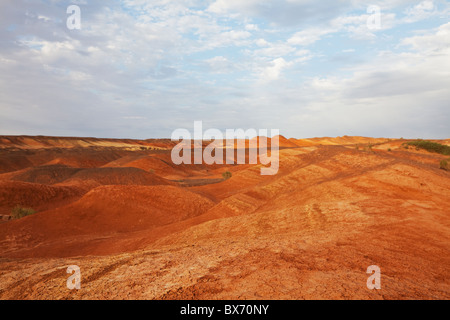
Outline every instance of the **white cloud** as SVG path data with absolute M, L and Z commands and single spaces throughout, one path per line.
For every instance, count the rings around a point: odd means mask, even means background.
M 259 27 L 255 24 L 247 24 L 245 27 L 246 30 L 251 31 L 258 31 L 259 29 Z
M 450 28 L 450 22 L 441 26 L 432 32 L 402 40 L 402 44 L 411 46 L 414 50 L 397 53 L 389 52 L 382 53 L 373 61 L 354 69 L 350 77 L 337 77 L 313 78 L 305 90 L 316 97 L 307 105 L 308 109 L 330 127 L 337 125 L 361 132 L 365 126 L 368 132 L 375 132 L 381 128 L 388 134 L 392 136 L 403 133 L 412 137 L 425 136 L 432 136 L 433 131 L 443 138 L 448 134 L 447 123 L 449 115 L 448 102 L 450 98 L 450 69 L 441 67 L 450 63 L 450 41 L 448 35 Z M 428 123 L 434 123 L 434 129 L 429 128 Z
M 426 0 L 421 2 L 413 7 L 406 10 L 405 9 L 405 14 L 408 15 L 404 18 L 404 22 L 414 22 L 422 20 L 430 17 L 436 13 L 435 8 L 434 2 L 430 0 Z
M 295 33 L 288 41 L 288 43 L 294 45 L 308 46 L 316 42 L 322 38 L 324 36 L 331 33 L 337 32 L 339 30 L 323 29 L 316 28 L 312 28 L 310 29 L 305 30 Z
M 252 10 L 252 6 L 253 7 L 257 5 L 261 2 L 257 0 L 248 0 L 244 1 L 238 0 L 217 0 L 211 4 L 207 10 L 218 14 L 223 14 L 233 10 L 242 11 Z
M 448 97 L 449 76 L 445 66 L 449 64 L 449 25 L 445 24 L 434 30 L 414 31 L 406 38 L 402 29 L 389 30 L 405 23 L 431 16 L 445 17 L 446 7 L 442 2 L 424 1 L 413 5 L 407 0 L 357 2 L 353 1 L 274 0 L 264 1 L 219 0 L 206 2 L 198 0 L 126 0 L 119 3 L 100 0 L 78 1 L 82 8 L 82 31 L 69 31 L 65 26 L 65 3 L 58 1 L 2 0 L 0 7 L 0 133 L 75 135 L 134 137 L 168 136 L 173 128 L 185 126 L 199 117 L 212 124 L 225 127 L 278 127 L 293 136 L 306 135 L 358 134 L 373 134 L 386 122 L 411 131 L 420 122 L 411 118 L 408 107 L 427 118 L 440 112 L 438 125 L 430 120 L 421 128 L 437 135 L 443 135 L 439 126 L 450 119 L 443 106 Z M 368 29 L 366 7 L 368 2 L 382 6 L 382 29 L 374 32 Z M 387 121 L 382 115 L 390 110 L 397 118 Z M 437 27 L 437 21 L 426 20 Z M 300 126 L 298 120 L 309 122 Z M 135 121 L 123 123 L 123 119 Z
M 261 78 L 262 81 L 265 82 L 273 81 L 279 79 L 281 73 L 283 69 L 284 69 L 291 65 L 292 64 L 286 61 L 282 58 L 278 58 L 271 61 L 271 62 L 269 66 L 268 66 L 262 71 Z
M 428 52 L 431 54 L 435 53 L 446 54 L 450 54 L 450 22 L 440 26 L 440 27 L 435 30 L 435 33 L 428 33 L 412 37 L 406 38 L 402 40 L 401 45 L 406 46 L 410 46 L 417 51 L 422 52 Z
M 220 73 L 218 74 L 225 73 L 229 73 L 233 71 L 236 67 L 233 63 L 226 58 L 222 56 L 217 56 L 210 59 L 206 60 L 206 62 L 213 73 Z
M 265 43 L 265 45 L 263 48 L 257 49 L 253 52 L 254 56 L 261 58 L 265 57 L 270 58 L 275 58 L 285 56 L 292 53 L 296 51 L 295 47 L 282 42 L 279 42 L 275 43 Z
M 261 47 L 269 46 L 270 45 L 269 42 L 268 42 L 264 39 L 261 38 L 257 40 L 256 39 L 255 44 Z

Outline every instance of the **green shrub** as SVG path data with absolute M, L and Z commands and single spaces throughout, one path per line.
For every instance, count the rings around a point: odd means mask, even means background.
M 423 149 L 428 151 L 445 155 L 450 155 L 450 147 L 442 144 L 429 141 L 421 140 L 417 140 L 415 141 L 409 142 L 406 144 L 410 146 L 414 146 L 417 148 Z
M 222 174 L 223 179 L 227 180 L 228 179 L 232 177 L 232 173 L 228 171 L 227 171 L 223 173 Z
M 391 152 L 392 151 L 391 148 L 387 148 L 389 149 L 386 151 Z
M 37 211 L 33 210 L 35 209 L 23 207 L 19 205 L 18 205 L 12 209 L 11 215 L 13 218 L 14 219 L 19 219 L 33 214 Z
M 440 163 L 440 169 L 447 170 L 449 169 L 449 166 L 447 160 L 441 160 Z

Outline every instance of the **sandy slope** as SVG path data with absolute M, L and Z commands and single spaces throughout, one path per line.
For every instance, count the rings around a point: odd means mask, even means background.
M 155 150 L 126 150 L 95 146 L 95 153 L 108 155 L 89 170 L 76 164 L 49 166 L 52 161 L 71 158 L 50 148 L 36 164 L 13 170 L 8 156 L 17 157 L 17 151 L 0 152 L 5 174 L 0 175 L 0 209 L 5 212 L 18 203 L 38 208 L 38 214 L 18 220 L 0 224 L 0 298 L 53 299 L 301 299 L 321 298 L 346 299 L 450 299 L 450 222 L 448 205 L 450 198 L 450 172 L 438 169 L 443 156 L 400 146 L 405 141 L 356 137 L 293 139 L 280 138 L 280 170 L 276 176 L 260 176 L 259 165 L 226 166 L 173 166 L 168 153 Z M 82 269 L 82 290 L 70 292 L 65 285 L 68 276 L 64 270 L 74 263 Z M 366 288 L 366 268 L 377 264 L 382 270 L 382 290 L 371 291 Z M 92 148 L 78 148 L 82 142 L 57 140 L 62 145 L 76 144 L 77 160 L 92 157 Z M 53 141 L 27 139 L 26 146 L 50 144 L 55 148 L 62 148 Z M 217 178 L 226 170 L 234 172 L 231 179 L 217 183 Z M 187 188 L 185 179 L 195 181 Z M 373 151 L 363 148 L 370 143 Z

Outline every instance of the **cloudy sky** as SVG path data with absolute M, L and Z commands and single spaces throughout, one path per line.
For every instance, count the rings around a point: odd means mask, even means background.
M 440 0 L 431 1 L 379 0 L 364 1 L 346 0 L 322 1 L 310 0 L 142 0 L 108 1 L 100 0 L 0 0 L 0 135 L 43 135 L 133 138 L 169 137 L 174 129 L 181 128 L 192 130 L 194 120 L 202 120 L 205 128 L 279 129 L 283 136 L 301 138 L 323 136 L 359 135 L 379 137 L 450 138 L 450 1 Z M 67 28 L 67 6 L 77 4 L 81 11 L 81 30 Z M 373 5 L 381 9 L 381 20 L 378 26 Z

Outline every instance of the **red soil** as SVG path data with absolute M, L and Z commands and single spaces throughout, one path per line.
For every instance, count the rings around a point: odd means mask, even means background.
M 298 140 L 280 137 L 280 170 L 276 176 L 260 176 L 260 165 L 174 165 L 170 160 L 170 149 L 175 144 L 166 140 L 121 140 L 33 137 L 0 137 L 0 209 L 0 214 L 9 214 L 15 205 L 33 207 L 38 213 L 21 219 L 0 223 L 0 299 L 335 299 L 450 299 L 450 224 L 448 204 L 450 199 L 450 172 L 439 169 L 439 161 L 448 157 L 419 150 L 401 148 L 402 140 L 375 139 L 359 137 L 319 138 Z M 64 270 L 74 263 L 82 269 L 82 291 L 69 291 L 65 285 L 68 276 Z M 382 289 L 371 291 L 366 288 L 366 268 L 378 264 L 382 273 Z M 223 171 L 233 172 L 230 180 L 220 180 Z M 363 150 L 370 143 L 374 148 Z

